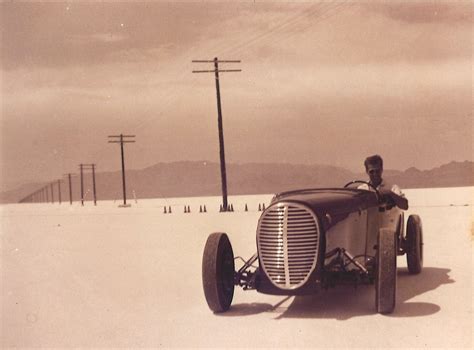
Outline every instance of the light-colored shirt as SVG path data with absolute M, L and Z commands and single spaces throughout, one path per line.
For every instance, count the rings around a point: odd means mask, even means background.
M 380 191 L 387 188 L 390 188 L 391 192 L 392 192 L 402 197 L 405 197 L 404 193 L 402 191 L 399 186 L 394 184 L 392 185 L 388 184 L 383 179 L 380 185 L 375 188 Z M 356 188 L 361 189 L 372 191 L 374 191 L 374 189 L 370 186 L 366 184 L 362 184 Z

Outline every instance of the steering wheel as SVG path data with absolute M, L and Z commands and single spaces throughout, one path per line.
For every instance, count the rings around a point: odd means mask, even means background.
M 344 185 L 344 188 L 347 188 L 355 184 L 363 184 L 367 185 L 372 188 L 375 192 L 378 200 L 380 203 L 382 200 L 382 196 L 378 190 L 374 185 L 369 182 L 360 180 L 353 180 L 355 181 L 351 181 Z

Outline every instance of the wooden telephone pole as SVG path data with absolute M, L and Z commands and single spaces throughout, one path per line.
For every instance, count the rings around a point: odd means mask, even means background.
M 192 63 L 214 63 L 214 70 L 193 70 L 192 73 L 214 73 L 215 77 L 216 91 L 217 100 L 218 122 L 219 141 L 220 157 L 221 179 L 223 202 L 223 211 L 228 211 L 227 190 L 226 167 L 225 159 L 224 140 L 222 114 L 220 91 L 219 77 L 219 73 L 226 72 L 241 72 L 241 69 L 233 69 L 219 70 L 218 65 L 220 63 L 240 63 L 240 60 L 220 60 L 216 57 L 212 60 L 193 60 Z
M 86 170 L 92 170 L 92 175 L 93 191 L 94 205 L 97 205 L 97 200 L 96 187 L 95 174 L 96 164 L 82 164 L 82 167 L 83 171 Z
M 69 198 L 70 204 L 71 206 L 73 202 L 72 191 L 72 177 L 75 176 L 76 176 L 76 174 L 70 173 L 66 174 L 64 174 L 62 175 L 65 176 L 67 175 L 68 179 L 69 191 Z
M 118 135 L 111 135 L 107 137 L 112 138 L 107 142 L 110 143 L 120 143 L 121 148 L 121 152 L 122 174 L 122 178 L 123 200 L 123 207 L 126 207 L 131 205 L 127 205 L 126 200 L 126 190 L 125 171 L 124 150 L 123 146 L 125 142 L 126 143 L 133 143 L 136 141 L 134 140 L 130 139 L 135 137 L 135 135 L 125 135 L 122 134 Z
M 83 168 L 84 164 L 80 164 L 80 187 L 81 201 L 81 205 L 84 206 L 84 190 L 83 173 Z

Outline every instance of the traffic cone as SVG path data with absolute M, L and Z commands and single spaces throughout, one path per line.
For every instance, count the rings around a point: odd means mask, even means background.
M 223 212 L 223 207 L 221 203 L 220 207 L 219 212 Z
M 171 214 L 172 213 L 171 206 L 169 206 L 169 208 L 168 212 Z
M 188 204 L 187 211 L 189 214 L 191 212 L 190 207 Z
M 245 211 L 247 212 L 248 211 L 248 207 L 246 203 L 245 205 Z
M 202 213 L 202 205 L 200 205 L 200 207 L 199 212 Z
M 187 208 L 185 204 L 184 209 L 184 213 L 187 213 Z
M 266 208 L 265 207 L 265 203 L 264 202 L 262 206 L 262 210 L 263 212 Z
M 261 204 L 259 203 L 258 211 L 261 211 Z
M 203 209 L 204 213 L 207 213 L 206 205 L 204 205 L 204 211 Z
M 167 209 L 165 205 L 164 208 L 164 214 L 167 214 Z

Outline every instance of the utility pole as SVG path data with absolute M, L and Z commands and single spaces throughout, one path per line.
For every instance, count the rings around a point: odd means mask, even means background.
M 92 172 L 93 188 L 94 204 L 96 207 L 97 203 L 96 186 L 95 177 L 95 164 L 92 164 Z
M 84 206 L 84 192 L 83 175 L 83 164 L 80 164 L 80 181 L 81 187 L 80 185 L 81 195 L 81 205 Z
M 59 179 L 57 180 L 58 190 L 58 200 L 60 205 L 62 203 L 61 192 L 61 183 L 60 185 L 61 180 Z
M 49 187 L 50 185 L 51 195 L 51 203 L 54 204 L 54 194 L 53 183 L 50 183 Z
M 68 178 L 69 190 L 69 194 L 70 204 L 71 206 L 73 202 L 72 195 L 72 188 L 71 173 L 68 173 Z
M 92 175 L 93 189 L 94 205 L 97 205 L 96 187 L 95 176 L 95 170 L 96 164 L 83 164 L 83 169 L 86 170 L 92 170 Z
M 63 176 L 68 176 L 69 192 L 69 198 L 70 204 L 71 206 L 73 202 L 72 195 L 72 176 L 75 176 L 76 174 L 69 173 L 67 174 L 63 174 Z
M 135 137 L 135 135 L 125 135 L 122 134 L 118 135 L 113 135 L 107 136 L 110 138 L 108 142 L 109 143 L 120 143 L 121 149 L 121 153 L 122 173 L 122 177 L 123 199 L 123 207 L 127 207 L 126 198 L 126 190 L 125 171 L 124 150 L 123 146 L 125 142 L 126 143 L 133 143 L 136 141 L 134 140 L 130 139 Z
M 220 157 L 221 179 L 222 188 L 223 204 L 223 211 L 228 211 L 227 192 L 226 165 L 225 162 L 224 138 L 223 129 L 222 114 L 220 93 L 219 74 L 221 72 L 241 72 L 241 69 L 219 70 L 218 65 L 220 63 L 240 63 L 240 60 L 220 60 L 216 57 L 212 60 L 193 60 L 192 63 L 214 63 L 214 70 L 193 70 L 192 73 L 214 73 L 215 75 L 216 92 L 217 100 L 218 122 L 219 141 Z

